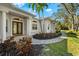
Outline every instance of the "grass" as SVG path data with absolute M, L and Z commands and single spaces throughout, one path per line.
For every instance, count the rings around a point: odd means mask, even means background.
M 43 51 L 43 55 L 48 56 L 73 56 L 71 55 L 75 56 L 79 56 L 79 31 L 77 32 L 70 30 L 65 30 L 64 32 L 66 33 L 67 37 L 67 39 L 65 39 L 62 41 L 57 43 L 49 44 L 44 47 L 42 51 Z
M 67 47 L 68 45 L 68 52 L 72 53 L 74 56 L 78 56 L 79 54 L 79 39 L 71 37 L 68 37 L 68 41 L 66 42 L 68 42 Z
M 57 43 L 50 44 L 46 45 L 44 49 L 43 50 L 43 54 L 49 56 L 60 56 L 73 55 L 67 52 L 67 40 L 66 39 L 62 41 Z
M 66 33 L 68 38 L 67 39 L 67 44 L 68 52 L 72 53 L 74 56 L 78 56 L 79 54 L 79 30 L 78 32 L 69 30 L 66 30 L 65 33 Z

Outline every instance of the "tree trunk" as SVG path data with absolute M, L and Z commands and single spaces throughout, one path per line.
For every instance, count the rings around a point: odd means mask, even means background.
M 42 33 L 42 25 L 40 20 L 39 23 L 40 21 L 40 27 Z M 40 13 L 39 15 L 39 21 L 40 19 Z
M 42 25 L 40 20 L 39 23 L 40 21 L 40 27 L 42 33 Z
M 44 25 L 45 25 L 44 17 L 44 13 L 42 11 L 43 15 L 43 22 L 42 29 L 43 33 L 45 33 L 45 29 Z
M 74 15 L 72 15 L 72 30 L 74 30 Z
M 72 30 L 76 30 L 77 32 L 78 28 L 78 19 L 76 15 L 72 15 L 72 23 L 73 21 L 72 26 Z
M 78 31 L 78 26 L 79 22 L 78 24 L 78 19 L 77 15 L 75 15 L 76 25 L 77 23 L 76 27 L 76 31 Z

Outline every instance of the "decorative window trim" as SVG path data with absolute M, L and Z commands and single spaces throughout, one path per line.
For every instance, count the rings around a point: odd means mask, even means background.
M 23 22 L 23 19 L 22 18 L 13 16 L 12 19 L 12 21 Z M 17 19 L 18 19 L 18 20 L 17 21 Z

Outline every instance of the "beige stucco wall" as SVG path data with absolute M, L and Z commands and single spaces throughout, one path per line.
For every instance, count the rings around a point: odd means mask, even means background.
M 45 33 L 54 33 L 55 31 L 55 24 L 48 20 L 45 20 L 44 23 L 44 29 Z
M 33 35 L 41 32 L 39 20 L 38 20 L 34 18 L 33 17 L 32 21 L 36 21 L 37 23 L 36 22 L 37 26 L 37 30 L 33 30 L 33 28 L 31 32 L 32 34 Z M 33 24 L 33 22 L 31 23 Z M 32 25 L 32 26 L 33 26 L 34 25 Z

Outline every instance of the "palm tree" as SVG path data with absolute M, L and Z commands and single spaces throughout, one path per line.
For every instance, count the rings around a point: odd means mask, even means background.
M 46 3 L 31 3 L 30 2 L 29 7 L 31 7 L 34 12 L 35 9 L 39 16 L 39 20 L 40 18 L 40 14 L 42 11 L 43 17 L 43 21 L 42 30 L 40 31 L 44 32 L 44 9 L 47 8 L 48 8 L 48 4 Z

